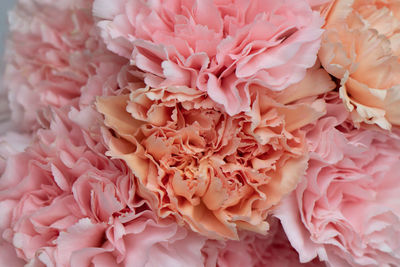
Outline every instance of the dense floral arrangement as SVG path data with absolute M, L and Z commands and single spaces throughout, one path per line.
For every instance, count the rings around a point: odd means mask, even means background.
M 74 267 L 151 266 L 221 266 L 334 266 L 400 266 L 400 0 L 52 0 L 18 0 L 15 9 L 9 12 L 10 33 L 6 48 L 0 115 L 0 266 L 70 266 Z

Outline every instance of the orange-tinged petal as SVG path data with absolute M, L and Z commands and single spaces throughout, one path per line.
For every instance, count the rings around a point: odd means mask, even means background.
M 319 94 L 329 91 L 333 87 L 328 75 L 315 66 L 307 75 L 308 81 L 298 84 L 297 88 L 291 88 L 296 96 L 267 92 L 266 88 L 252 87 L 251 92 L 252 107 L 250 112 L 230 116 L 214 105 L 204 92 L 183 87 L 145 88 L 134 90 L 128 95 L 99 98 L 97 104 L 98 110 L 105 116 L 105 124 L 113 130 L 107 137 L 109 148 L 109 155 L 124 160 L 132 171 L 138 186 L 138 194 L 147 200 L 160 217 L 164 218 L 173 215 L 181 222 L 188 224 L 192 229 L 211 238 L 226 239 L 238 239 L 238 230 L 243 229 L 265 234 L 268 229 L 267 216 L 283 197 L 293 190 L 303 173 L 306 166 L 307 152 L 306 143 L 301 128 L 307 124 L 312 123 L 325 113 L 325 103 L 317 98 Z M 316 77 L 320 83 L 317 88 L 311 88 L 312 77 Z M 305 89 L 304 93 L 296 92 Z

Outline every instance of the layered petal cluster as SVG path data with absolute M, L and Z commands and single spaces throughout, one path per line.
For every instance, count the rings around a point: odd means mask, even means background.
M 305 265 L 299 264 L 297 254 L 289 245 L 276 221 L 272 222 L 268 236 L 247 232 L 240 232 L 241 241 L 219 241 L 211 240 L 177 224 L 173 218 L 161 219 L 148 208 L 147 202 L 138 196 L 134 179 L 123 161 L 104 157 L 105 148 L 101 140 L 98 114 L 89 108 L 81 111 L 69 108 L 51 111 L 41 121 L 44 129 L 39 130 L 37 137 L 23 152 L 10 153 L 0 180 L 0 264 L 7 266 L 56 266 L 75 267 L 164 266 L 168 267 L 205 266 L 244 266 L 236 264 L 242 263 L 246 266 L 261 266 L 285 263 L 289 266 L 319 266 L 314 264 Z M 243 249 L 241 253 L 237 254 L 237 249 Z
M 324 112 L 324 101 L 315 100 L 315 96 L 334 87 L 327 73 L 315 67 L 309 73 L 304 81 L 275 96 L 265 88 L 253 88 L 251 110 L 247 113 L 230 116 L 222 110 L 217 109 L 205 92 L 186 87 L 144 88 L 132 91 L 130 94 L 98 98 L 97 108 L 105 117 L 105 124 L 112 130 L 108 137 L 109 155 L 124 160 L 135 175 L 138 185 L 138 192 L 162 218 L 172 215 L 185 222 L 195 231 L 212 238 L 223 238 L 238 239 L 237 229 L 246 229 L 264 234 L 269 228 L 265 220 L 270 210 L 287 194 L 295 188 L 307 165 L 307 149 L 301 127 L 319 118 Z M 311 86 L 311 82 L 318 82 L 318 86 Z
M 142 199 L 136 195 L 136 191 L 132 176 L 123 162 L 118 160 L 111 160 L 104 156 L 105 148 L 99 138 L 99 131 L 92 131 L 99 120 L 95 111 L 88 109 L 81 111 L 71 109 L 68 113 L 60 110 L 51 112 L 48 129 L 39 130 L 38 139 L 23 152 L 10 156 L 0 180 L 0 235 L 0 263 L 6 266 L 19 267 L 28 262 L 28 266 L 63 266 L 68 267 L 111 266 L 203 266 L 204 256 L 199 252 L 205 244 L 205 238 L 180 226 L 173 220 L 159 220 Z
M 91 78 L 95 76 L 101 78 L 104 85 L 111 75 L 115 75 L 127 61 L 122 58 L 107 51 L 97 34 L 90 10 L 92 2 L 91 0 L 68 1 L 50 1 L 36 0 L 28 1 L 20 0 L 17 7 L 9 13 L 10 35 L 5 57 L 6 65 L 4 79 L 12 112 L 12 119 L 22 130 L 29 131 L 39 127 L 36 122 L 37 112 L 46 106 L 61 107 L 69 104 L 76 105 L 86 85 L 92 83 Z
M 396 0 L 391 1 L 381 0 L 336 0 L 332 6 L 327 18 L 326 31 L 323 36 L 319 57 L 324 68 L 331 74 L 340 80 L 340 95 L 347 109 L 351 112 L 353 120 L 357 126 L 361 123 L 376 124 L 385 129 L 391 129 L 392 125 L 400 126 L 400 67 L 400 1 Z
M 68 115 L 61 111 L 55 111 L 48 114 L 51 118 L 47 129 L 39 130 L 37 140 L 23 152 L 14 155 L 9 157 L 0 180 L 0 197 L 1 237 L 15 247 L 18 257 L 27 262 L 41 262 L 47 266 L 69 266 L 69 259 L 73 251 L 92 246 L 101 246 L 103 234 L 109 220 L 127 212 L 133 212 L 137 204 L 134 200 L 135 190 L 128 170 L 122 162 L 115 160 L 111 160 L 104 156 L 105 148 L 99 140 L 99 135 L 88 131 L 87 127 L 94 127 L 93 122 L 100 120 L 94 110 L 87 110 L 80 112 L 72 108 Z M 64 236 L 71 232 L 75 234 L 75 240 L 67 240 Z M 74 122 L 69 118 L 75 118 Z
M 319 120 L 315 125 L 308 130 L 307 137 L 312 151 L 305 179 L 298 186 L 296 190 L 289 198 L 284 201 L 277 214 L 281 220 L 290 242 L 300 255 L 301 261 L 306 262 L 318 256 L 322 260 L 327 261 L 330 266 L 400 266 L 400 201 L 398 195 L 400 184 L 399 176 L 400 172 L 400 139 L 394 135 L 390 135 L 385 132 L 368 129 L 356 129 L 347 119 L 348 113 L 338 100 L 337 104 L 328 104 L 328 115 Z
M 104 233 L 105 237 L 105 242 L 100 246 L 88 247 L 74 253 L 71 258 L 71 267 L 90 266 L 100 267 L 105 266 L 109 267 L 130 266 L 136 267 L 143 266 L 185 267 L 187 266 L 200 267 L 204 266 L 205 256 L 201 252 L 206 242 L 206 238 L 183 227 L 178 225 L 174 220 L 162 220 L 157 219 L 155 213 L 148 210 L 144 210 L 135 215 L 133 214 L 114 220 L 114 223 L 108 226 Z M 79 243 L 80 238 L 79 233 L 71 233 L 71 235 L 64 235 L 67 242 L 70 238 Z M 216 266 L 215 263 L 211 266 Z
M 203 253 L 207 255 L 206 267 L 216 266 L 223 267 L 239 267 L 244 266 L 263 267 L 267 266 L 272 267 L 320 267 L 327 266 L 322 262 L 316 260 L 306 263 L 299 262 L 299 256 L 289 242 L 280 224 L 276 218 L 271 218 L 269 222 L 271 226 L 267 235 L 263 235 L 250 232 L 240 232 L 240 241 L 230 240 L 226 242 L 208 241 L 203 249 Z
M 10 131 L 1 135 L 0 136 L 0 176 L 5 171 L 7 163 L 8 158 L 23 151 L 29 143 L 30 139 L 28 135 L 18 133 Z M 5 215 L 0 211 L 0 266 L 14 266 L 16 267 L 23 266 L 24 260 L 18 259 L 16 254 L 15 249 L 12 245 L 1 238 L 2 231 L 7 227 L 9 223 L 8 218 L 4 216 Z M 7 209 L 7 202 L 0 201 L 0 210 Z
M 318 12 L 312 10 L 308 0 L 289 0 L 285 1 L 265 0 L 244 1 L 240 0 L 229 1 L 209 0 L 181 0 L 159 1 L 119 0 L 115 1 L 95 0 L 93 8 L 94 14 L 101 20 L 98 24 L 102 31 L 101 34 L 108 48 L 120 55 L 131 59 L 131 62 L 146 73 L 145 80 L 146 84 L 155 88 L 169 86 L 185 86 L 206 92 L 211 99 L 223 107 L 230 116 L 251 109 L 251 94 L 248 89 L 251 84 L 257 84 L 275 91 L 280 91 L 304 78 L 307 69 L 314 65 L 320 44 L 321 28 L 323 21 Z M 311 1 L 314 6 L 327 1 Z

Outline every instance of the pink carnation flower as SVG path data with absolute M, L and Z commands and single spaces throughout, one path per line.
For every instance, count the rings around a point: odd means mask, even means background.
M 298 254 L 290 244 L 280 224 L 276 218 L 270 218 L 270 229 L 267 235 L 258 234 L 245 231 L 240 233 L 240 241 L 231 240 L 226 242 L 208 241 L 203 250 L 207 255 L 206 267 L 216 266 L 223 267 L 240 267 L 244 266 L 265 267 L 312 267 L 325 266 L 325 264 L 317 260 L 307 263 L 300 263 Z
M 104 233 L 105 243 L 96 247 L 89 247 L 76 251 L 72 254 L 70 263 L 72 267 L 91 266 L 105 266 L 109 267 L 126 266 L 135 266 L 133 267 L 148 266 L 183 267 L 189 266 L 198 267 L 204 266 L 205 256 L 200 252 L 206 242 L 205 238 L 177 224 L 172 220 L 157 220 L 154 213 L 148 210 L 144 210 L 136 215 L 127 216 L 115 219 L 113 223 L 108 226 Z M 63 238 L 67 244 L 73 242 L 79 243 L 81 239 L 78 233 L 66 233 Z
M 318 12 L 313 12 L 307 0 L 296 0 L 280 1 L 272 0 L 236 1 L 186 0 L 154 1 L 120 0 L 115 1 L 95 0 L 93 8 L 95 16 L 101 19 L 98 24 L 102 31 L 102 37 L 110 50 L 131 59 L 132 63 L 147 73 L 145 82 L 152 87 L 183 85 L 205 91 L 216 102 L 224 106 L 228 114 L 233 115 L 250 109 L 250 101 L 249 84 L 258 84 L 276 91 L 280 91 L 301 80 L 305 75 L 306 69 L 314 65 L 320 44 L 321 28 L 323 21 Z
M 10 131 L 1 135 L 0 136 L 0 175 L 5 171 L 7 159 L 13 155 L 23 151 L 28 144 L 30 140 L 29 136 Z M 1 234 L 2 230 L 9 226 L 10 221 L 9 216 L 5 216 L 3 212 L 0 211 L 0 266 L 11 266 L 16 267 L 23 266 L 23 260 L 17 258 L 15 250 L 12 245 L 1 238 Z M 0 201 L 0 210 L 6 210 L 6 214 L 10 211 L 7 206 L 11 203 L 7 201 L 4 202 Z M 1 122 L 0 127 L 1 128 L 4 126 L 8 128 L 10 124 Z
M 299 185 L 296 190 L 283 204 L 277 213 L 293 246 L 298 252 L 302 261 L 306 262 L 317 256 L 322 260 L 327 261 L 332 266 L 400 266 L 400 202 L 399 195 L 400 181 L 399 177 L 400 171 L 400 141 L 399 137 L 370 129 L 355 129 L 350 122 L 345 121 L 349 114 L 336 97 L 336 103 L 328 105 L 328 115 L 318 121 L 308 132 L 307 136 L 312 153 L 305 179 Z
M 32 130 L 38 127 L 36 122 L 37 112 L 41 109 L 48 106 L 60 107 L 70 104 L 77 104 L 77 99 L 83 95 L 87 85 L 93 76 L 101 77 L 101 82 L 98 91 L 111 82 L 106 83 L 110 76 L 116 76 L 117 71 L 128 61 L 109 52 L 103 47 L 96 34 L 91 13 L 87 10 L 91 8 L 92 0 L 56 1 L 47 1 L 43 0 L 27 1 L 20 0 L 15 10 L 10 12 L 9 19 L 11 33 L 9 42 L 6 50 L 5 86 L 8 91 L 13 120 L 23 130 Z
M 108 222 L 113 216 L 117 217 L 126 210 L 133 212 L 137 203 L 133 200 L 135 193 L 135 189 L 131 182 L 132 178 L 124 164 L 120 161 L 110 160 L 104 156 L 105 148 L 99 140 L 99 133 L 87 130 L 96 127 L 96 113 L 89 108 L 81 112 L 72 109 L 67 117 L 63 111 L 48 113 L 52 118 L 48 125 L 49 129 L 40 130 L 34 144 L 25 151 L 9 158 L 4 172 L 0 180 L 0 217 L 5 220 L 1 224 L 0 230 L 2 237 L 14 246 L 19 257 L 28 262 L 36 258 L 40 261 L 46 263 L 52 262 L 58 266 L 67 266 L 71 251 L 84 247 L 101 245 L 100 241 Z M 88 235 L 92 232 L 98 237 L 89 239 L 81 238 L 74 246 L 64 247 L 59 244 L 65 234 L 79 227 L 83 223 Z M 75 122 L 71 122 L 70 118 L 75 118 Z M 41 124 L 46 124 L 44 118 Z

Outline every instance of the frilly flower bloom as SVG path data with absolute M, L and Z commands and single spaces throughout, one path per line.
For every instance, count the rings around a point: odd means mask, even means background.
M 115 75 L 127 60 L 109 52 L 102 44 L 95 32 L 95 27 L 90 10 L 92 1 L 88 0 L 70 1 L 46 1 L 42 0 L 26 1 L 20 0 L 17 6 L 9 15 L 10 30 L 11 32 L 5 55 L 6 62 L 4 80 L 10 102 L 13 121 L 23 130 L 29 131 L 38 128 L 36 117 L 39 110 L 48 106 L 61 107 L 70 104 L 75 105 L 93 76 L 101 77 L 103 84 L 107 84 L 107 80 L 110 75 Z
M 209 240 L 201 251 L 207 255 L 206 260 L 205 267 L 210 267 L 214 266 L 223 267 L 240 267 L 244 266 L 259 267 L 279 267 L 283 266 L 290 267 L 322 267 L 327 266 L 322 262 L 316 260 L 306 263 L 300 263 L 298 254 L 289 242 L 279 222 L 276 218 L 271 218 L 269 222 L 271 226 L 267 235 L 263 235 L 246 231 L 239 234 L 241 240 L 230 240 L 225 242 Z
M 184 85 L 191 88 L 195 88 L 207 93 L 212 100 L 221 105 L 229 115 L 251 110 L 251 94 L 248 87 L 252 84 L 257 84 L 275 91 L 280 91 L 304 78 L 307 69 L 314 65 L 320 44 L 321 28 L 323 20 L 317 11 L 313 11 L 306 0 L 295 0 L 281 1 L 271 0 L 235 1 L 191 0 L 153 1 L 123 0 L 113 1 L 95 0 L 93 7 L 94 15 L 101 20 L 98 24 L 102 31 L 101 35 L 110 50 L 131 59 L 132 63 L 147 73 L 145 79 L 146 84 L 153 88 Z
M 322 45 L 319 55 L 322 64 L 328 72 L 340 80 L 340 95 L 347 109 L 351 112 L 352 118 L 357 126 L 361 123 L 376 124 L 385 129 L 391 129 L 392 125 L 400 125 L 400 39 L 400 6 L 399 1 L 371 0 L 336 0 L 332 6 L 327 18 L 326 31 L 323 36 Z
M 22 152 L 29 143 L 30 139 L 29 136 L 21 134 L 14 132 L 7 132 L 7 133 L 0 135 L 0 176 L 4 173 L 7 163 L 7 159 L 18 153 Z M 3 230 L 8 227 L 9 223 L 9 217 L 5 216 L 0 211 L 0 266 L 11 266 L 16 267 L 23 266 L 24 261 L 20 259 L 16 256 L 15 248 L 8 242 L 2 239 L 1 236 Z M 9 202 L 0 201 L 0 210 L 8 209 Z
M 307 152 L 301 127 L 315 120 L 324 113 L 324 102 L 312 97 L 334 87 L 327 73 L 315 67 L 302 82 L 271 98 L 266 88 L 253 88 L 251 98 L 253 104 L 249 112 L 231 116 L 217 108 L 205 92 L 185 87 L 145 88 L 132 91 L 129 95 L 122 95 L 110 97 L 100 97 L 97 102 L 97 108 L 105 117 L 105 124 L 113 130 L 108 137 L 109 155 L 124 160 L 133 172 L 138 184 L 138 194 L 150 202 L 150 206 L 163 218 L 173 214 L 180 221 L 184 221 L 195 231 L 212 238 L 224 238 L 237 239 L 237 229 L 244 229 L 264 233 L 269 229 L 265 220 L 270 210 L 287 194 L 295 188 L 307 165 Z
M 111 160 L 104 156 L 105 148 L 100 141 L 100 134 L 89 130 L 95 128 L 95 121 L 99 122 L 98 113 L 89 109 L 81 111 L 71 109 L 68 115 L 63 111 L 54 111 L 48 114 L 51 118 L 47 129 L 39 130 L 36 141 L 23 152 L 15 154 L 7 159 L 5 169 L 0 179 L 0 235 L 3 239 L 0 243 L 10 242 L 16 250 L 18 257 L 27 262 L 39 261 L 41 265 L 52 266 L 69 266 L 69 259 L 73 251 L 92 246 L 101 246 L 102 237 L 109 221 L 115 217 L 119 217 L 129 211 L 134 213 L 136 207 L 142 204 L 135 200 L 135 189 L 132 183 L 132 178 L 123 162 L 116 160 Z M 66 233 L 75 233 L 80 229 L 80 233 L 74 243 L 64 243 Z M 41 122 L 45 125 L 46 119 Z
M 291 266 L 299 266 L 297 255 L 284 238 L 276 222 L 272 223 L 270 233 L 266 236 L 244 231 L 240 235 L 242 241 L 220 241 L 210 240 L 177 224 L 172 218 L 160 219 L 148 207 L 145 201 L 136 195 L 135 183 L 125 165 L 119 160 L 111 160 L 104 156 L 104 147 L 99 137 L 96 113 L 89 109 L 79 111 L 72 109 L 67 113 L 63 111 L 54 111 L 49 114 L 48 128 L 39 130 L 38 138 L 25 151 L 9 157 L 7 161 L 7 167 L 0 179 L 0 260 L 1 266 L 58 266 L 73 267 L 162 266 L 169 267 L 234 266 L 239 263 L 246 263 L 250 267 L 264 266 L 268 264 L 287 263 Z M 239 248 L 244 250 L 239 254 L 236 253 Z M 43 118 L 42 125 L 47 122 Z
M 198 234 L 193 232 L 188 229 L 178 225 L 175 221 L 170 219 L 158 220 L 153 212 L 148 210 L 144 210 L 135 215 L 127 216 L 114 220 L 104 232 L 104 242 L 101 246 L 93 247 L 88 247 L 74 252 L 70 261 L 72 267 L 100 267 L 105 266 L 109 267 L 126 266 L 142 267 L 147 266 L 184 267 L 190 266 L 197 267 L 203 267 L 206 257 L 200 252 L 206 243 L 206 239 Z M 65 234 L 64 238 L 67 244 L 71 241 L 78 243 L 83 238 L 79 235 L 84 233 L 85 228 L 79 233 L 69 233 Z
M 400 266 L 400 202 L 399 195 L 400 181 L 399 177 L 400 171 L 400 138 L 381 131 L 356 129 L 346 120 L 348 113 L 338 100 L 338 104 L 328 104 L 328 115 L 319 120 L 309 131 L 307 135 L 311 151 L 309 165 L 305 178 L 298 186 L 294 193 L 282 203 L 277 215 L 281 220 L 290 242 L 300 255 L 301 262 L 306 262 L 318 256 L 320 260 L 327 261 L 330 266 Z

